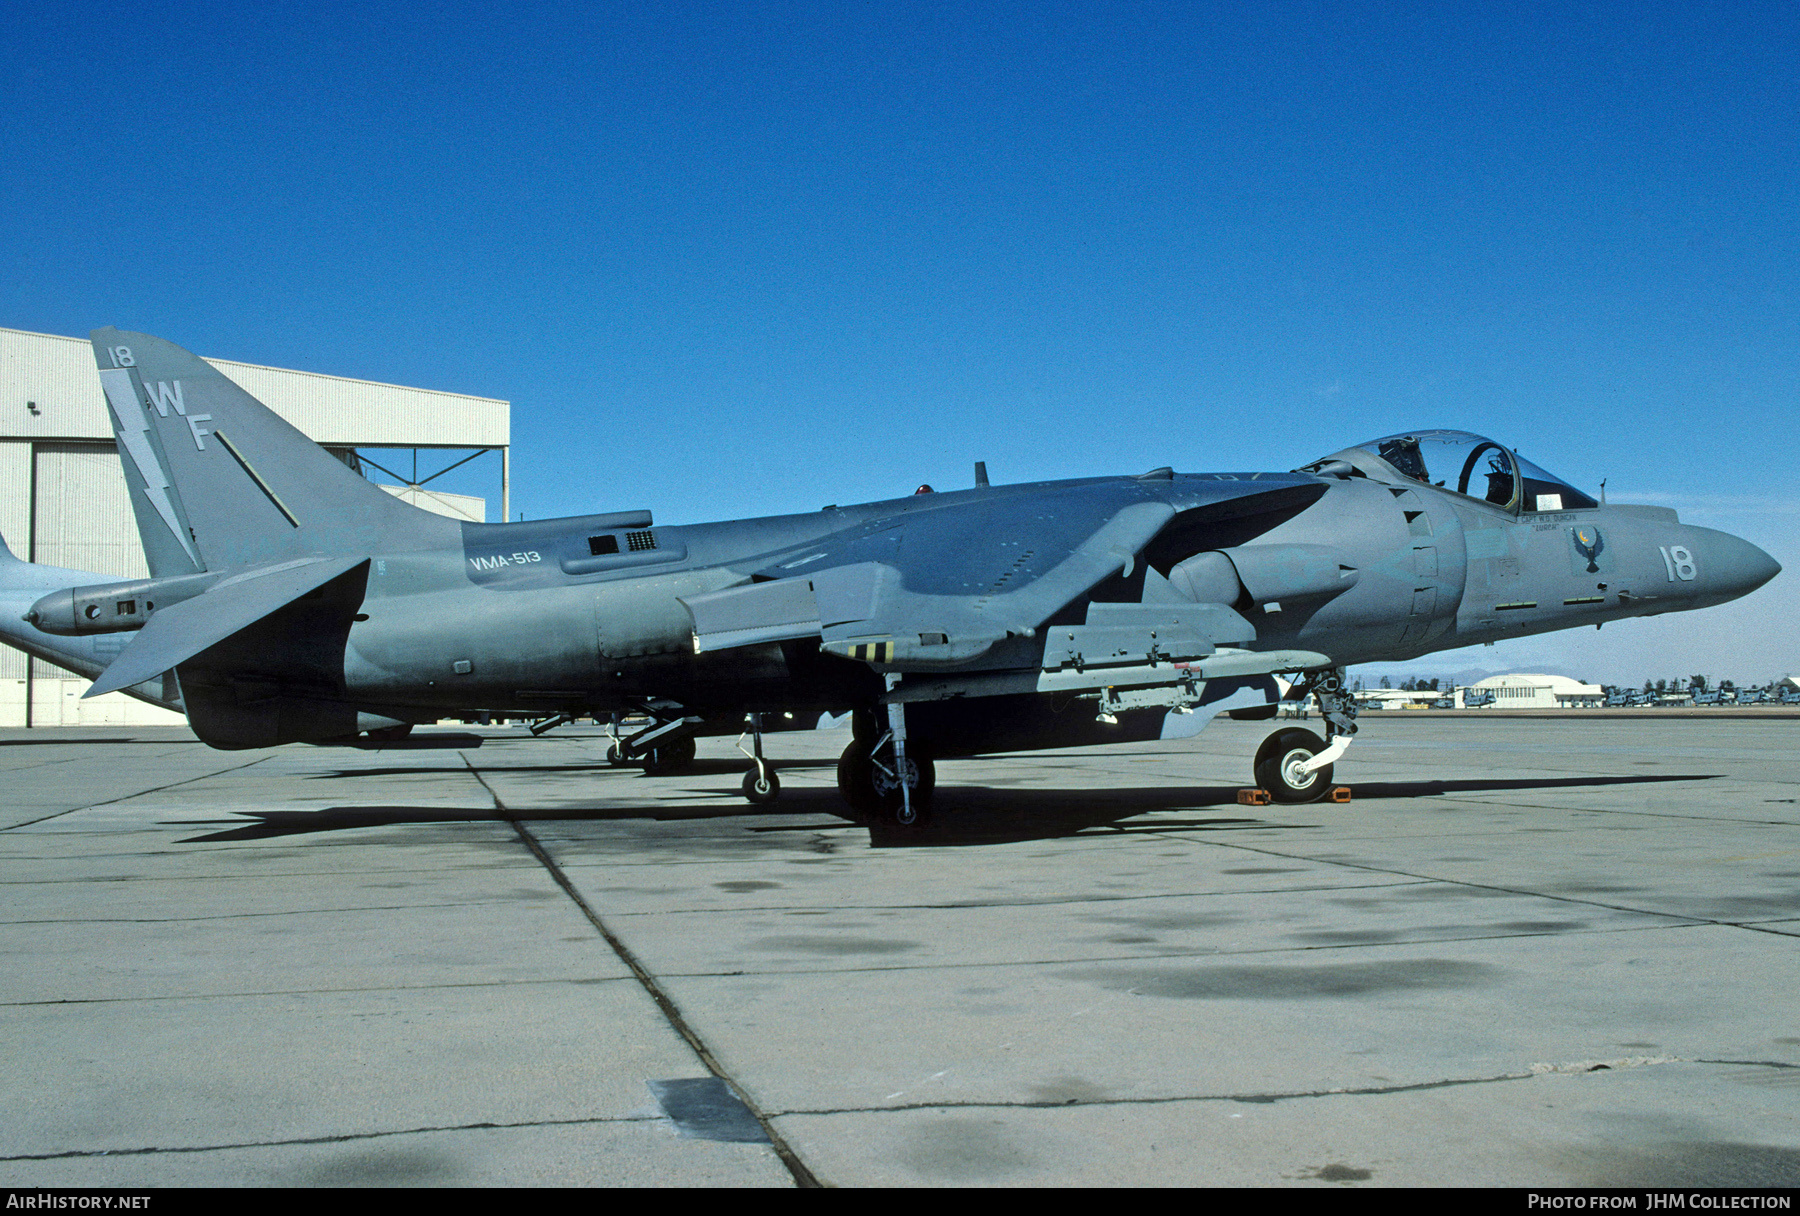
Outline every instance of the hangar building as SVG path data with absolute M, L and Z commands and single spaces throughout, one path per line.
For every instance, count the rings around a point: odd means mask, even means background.
M 0 328 L 0 535 L 18 558 L 126 578 L 148 576 L 89 341 Z M 424 465 L 443 472 L 463 454 L 497 453 L 502 520 L 509 506 L 510 405 L 507 401 L 209 359 L 214 367 L 372 481 L 388 471 L 358 453 L 362 449 L 439 449 Z M 88 681 L 0 646 L 0 727 L 178 722 L 180 717 L 116 693 L 81 701 Z M 407 474 L 388 474 L 397 484 L 383 487 L 423 508 L 459 518 L 486 520 L 486 499 L 434 491 L 416 459 Z
M 1492 691 L 1495 699 L 1493 705 L 1495 709 L 1592 708 L 1603 704 L 1606 694 L 1603 686 L 1588 684 L 1562 675 L 1533 673 L 1518 673 L 1491 677 L 1472 684 L 1473 689 Z M 1461 708 L 1461 696 L 1459 691 L 1457 707 Z

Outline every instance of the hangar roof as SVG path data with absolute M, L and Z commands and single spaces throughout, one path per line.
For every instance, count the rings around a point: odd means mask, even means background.
M 1556 695 L 1605 696 L 1604 688 L 1561 675 L 1537 673 L 1513 673 L 1485 678 L 1470 686 L 1479 689 L 1496 689 L 1504 687 L 1523 687 L 1546 688 Z
M 510 445 L 510 404 L 506 401 L 208 358 L 208 362 L 318 443 L 346 447 L 500 447 Z M 88 340 L 0 328 L 0 439 L 113 439 Z

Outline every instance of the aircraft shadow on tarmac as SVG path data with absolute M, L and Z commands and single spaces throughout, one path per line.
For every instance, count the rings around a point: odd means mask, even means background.
M 747 830 L 764 833 L 842 829 L 867 830 L 875 847 L 936 847 L 982 845 L 1092 835 L 1213 831 L 1254 827 L 1299 830 L 1320 827 L 1319 816 L 1341 810 L 1330 804 L 1270 806 L 1261 816 L 1236 815 L 1132 820 L 1159 812 L 1237 808 L 1237 787 L 1173 785 L 1098 790 L 948 786 L 939 789 L 935 819 L 920 829 L 867 827 L 845 818 L 840 797 L 829 787 L 789 788 L 776 806 L 760 807 L 738 801 L 737 791 L 684 790 L 692 800 L 629 805 L 523 808 L 507 813 L 492 809 L 381 805 L 327 807 L 310 811 L 269 811 L 227 820 L 171 821 L 169 826 L 219 825 L 222 830 L 182 839 L 181 843 L 233 842 L 414 824 L 581 822 L 748 820 Z M 1446 795 L 1648 785 L 1718 779 L 1721 774 L 1659 774 L 1649 775 L 1363 783 L 1353 788 L 1361 801 L 1439 797 Z M 709 775 L 697 766 L 682 778 Z M 560 771 L 558 767 L 511 771 Z M 810 823 L 785 822 L 804 815 Z
M 1176 786 L 1146 789 L 1096 790 L 1052 790 L 1037 788 L 949 787 L 939 789 L 936 819 L 922 831 L 904 831 L 883 827 L 871 829 L 871 842 L 878 847 L 934 847 L 1007 843 L 1078 835 L 1161 834 L 1255 828 L 1293 830 L 1318 828 L 1323 815 L 1355 811 L 1354 807 L 1329 804 L 1279 804 L 1262 809 L 1260 817 L 1159 818 L 1130 822 L 1140 816 L 1159 811 L 1204 811 L 1213 807 L 1238 809 L 1237 788 Z M 1376 782 L 1354 785 L 1354 799 L 1364 801 L 1439 797 L 1450 794 L 1491 793 L 1650 784 L 1717 779 L 1720 774 L 1661 774 L 1642 776 L 1607 776 L 1506 780 L 1464 780 L 1413 782 Z
M 662 781 L 712 776 L 741 776 L 748 763 L 742 759 L 709 759 L 695 759 L 678 773 L 652 778 L 630 766 L 615 766 L 605 762 L 532 765 L 484 764 L 479 767 L 480 772 L 488 774 L 525 774 L 586 773 Z M 310 780 L 342 780 L 369 777 L 440 775 L 471 775 L 472 770 L 464 763 L 440 766 L 401 766 L 374 768 L 342 768 L 310 774 Z M 780 770 L 807 768 L 829 768 L 837 764 L 834 756 L 830 759 L 787 759 L 777 765 Z

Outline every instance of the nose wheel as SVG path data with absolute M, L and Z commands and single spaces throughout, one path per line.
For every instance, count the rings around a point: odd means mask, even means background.
M 1257 751 L 1253 767 L 1256 783 L 1274 802 L 1293 804 L 1317 801 L 1331 794 L 1334 763 L 1344 754 L 1356 729 L 1356 703 L 1346 688 L 1343 669 L 1335 668 L 1308 674 L 1299 699 L 1303 703 L 1307 695 L 1316 696 L 1330 743 L 1308 730 L 1292 728 L 1278 731 L 1267 737 Z
M 1268 791 L 1273 801 L 1290 804 L 1311 802 L 1322 798 L 1332 787 L 1332 763 L 1308 770 L 1305 764 L 1326 750 L 1326 743 L 1310 730 L 1288 729 L 1269 735 L 1259 748 L 1254 761 L 1254 773 L 1258 787 Z

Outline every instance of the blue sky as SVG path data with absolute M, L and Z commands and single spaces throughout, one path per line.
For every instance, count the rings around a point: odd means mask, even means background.
M 1001 481 L 1180 468 L 1286 469 L 1357 440 L 1423 425 L 1491 433 L 1569 480 L 1746 535 L 1800 571 L 1795 405 L 1800 382 L 1800 10 L 1793 5 L 688 4 L 600 7 L 148 4 L 97 14 L 9 2 L 0 59 L 0 325 L 72 335 L 106 323 L 156 333 L 207 355 L 508 398 L 514 403 L 514 508 L 535 516 L 647 507 L 668 523 L 796 510 L 966 483 L 977 458 Z M 1800 668 L 1789 574 L 1740 606 L 1510 644 L 1445 668 L 1540 666 L 1610 681 L 1706 670 L 1744 680 Z M 492 495 L 478 460 L 460 486 Z

